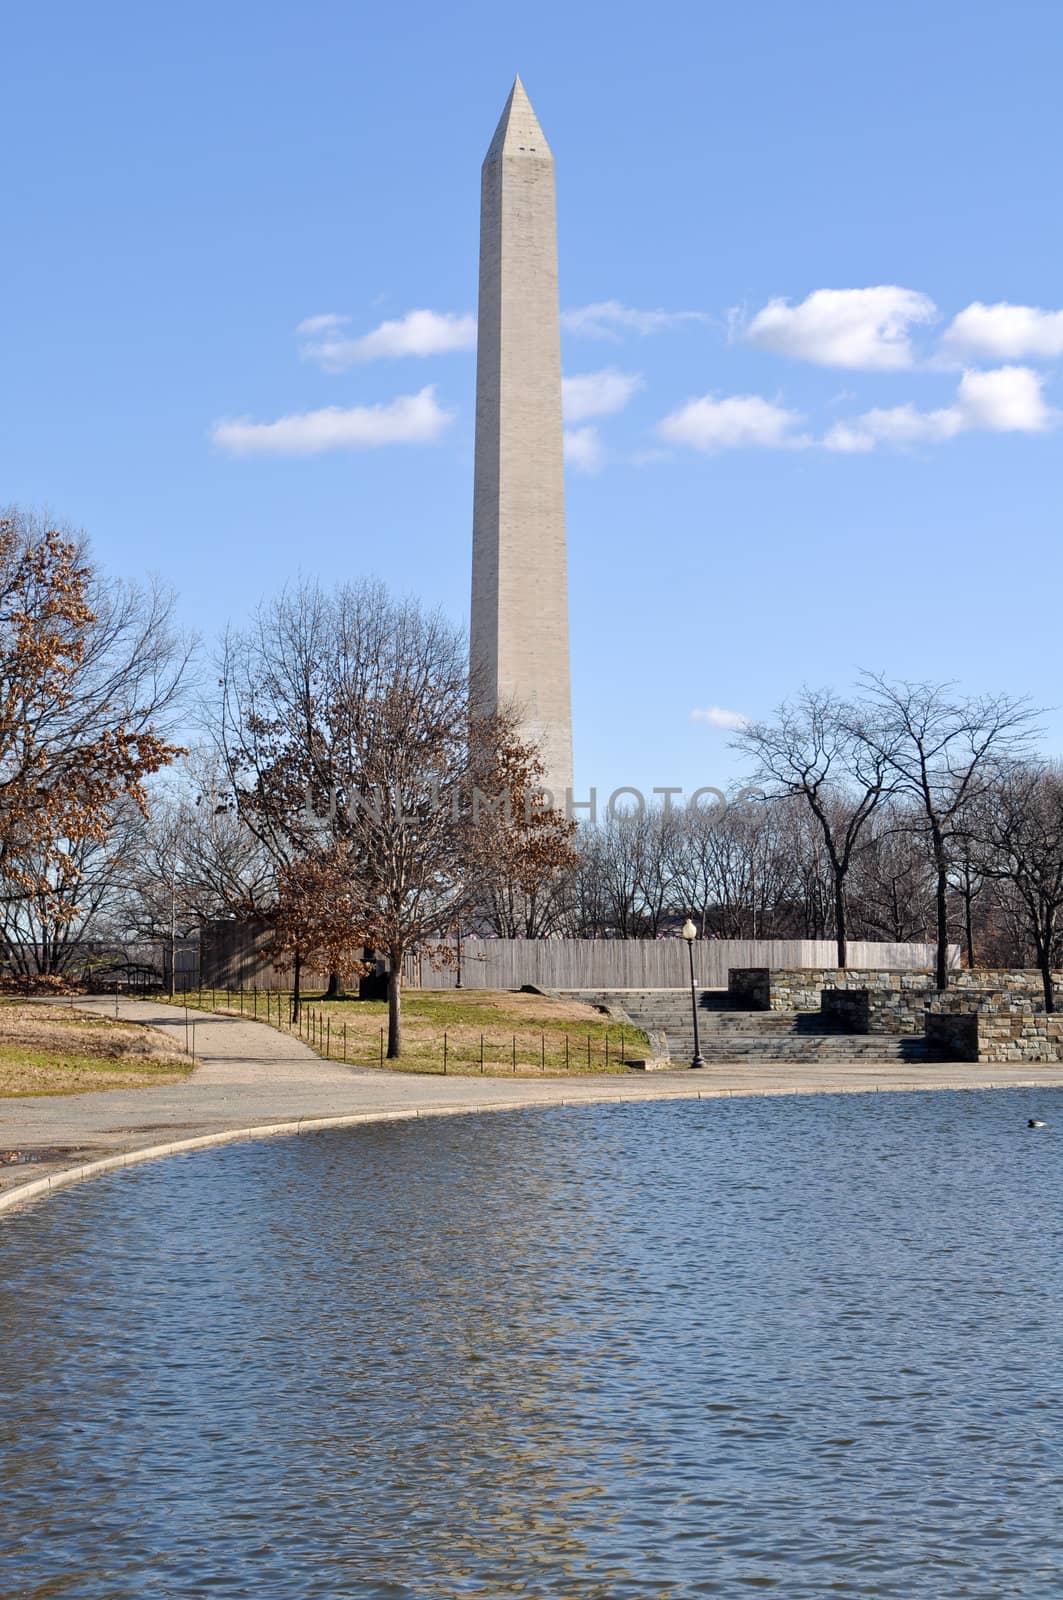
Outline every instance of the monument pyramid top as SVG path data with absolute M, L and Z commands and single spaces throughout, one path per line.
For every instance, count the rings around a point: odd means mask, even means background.
M 552 154 L 522 82 L 518 74 L 514 83 L 485 158 L 485 163 L 507 156 L 530 154 L 552 160 Z

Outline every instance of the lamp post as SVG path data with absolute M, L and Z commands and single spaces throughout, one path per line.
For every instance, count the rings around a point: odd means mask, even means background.
M 694 1053 L 691 1062 L 691 1068 L 701 1068 L 706 1065 L 700 1051 L 699 1030 L 693 956 L 693 945 L 697 938 L 697 928 L 689 917 L 684 923 L 681 933 L 688 949 L 694 1044 Z

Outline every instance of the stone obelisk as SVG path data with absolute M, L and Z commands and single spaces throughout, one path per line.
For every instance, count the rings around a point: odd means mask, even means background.
M 475 704 L 485 711 L 511 707 L 518 714 L 524 737 L 538 743 L 554 805 L 564 810 L 573 778 L 554 160 L 523 86 L 517 77 L 482 167 L 471 630 L 471 664 Z

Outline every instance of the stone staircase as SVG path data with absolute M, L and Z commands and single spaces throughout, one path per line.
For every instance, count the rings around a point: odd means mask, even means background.
M 831 1029 L 818 1012 L 747 1011 L 731 1008 L 726 990 L 705 990 L 697 992 L 700 1050 L 706 1062 L 763 1064 L 867 1061 L 882 1062 L 915 1062 L 929 1059 L 923 1036 L 859 1035 Z M 625 1015 L 646 1033 L 663 1037 L 665 1051 L 676 1065 L 690 1064 L 694 1045 L 690 991 L 686 990 L 643 989 L 633 990 L 562 991 L 563 998 L 577 998 Z

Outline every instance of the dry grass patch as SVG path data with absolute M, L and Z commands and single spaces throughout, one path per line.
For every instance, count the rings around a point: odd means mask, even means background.
M 490 1075 L 553 1076 L 625 1071 L 627 1059 L 643 1059 L 650 1051 L 646 1035 L 629 1025 L 622 1026 L 586 1003 L 512 991 L 464 990 L 403 990 L 403 1054 L 399 1061 L 385 1063 L 390 1069 L 432 1073 L 444 1071 L 444 1034 L 447 1073 L 480 1074 L 480 1042 L 483 1035 L 483 1072 Z M 379 1066 L 381 1058 L 380 1034 L 387 1022 L 386 1001 L 328 1001 L 304 995 L 301 1035 L 320 1055 L 353 1065 Z M 268 1008 L 264 990 L 256 996 L 245 989 L 241 1014 L 264 1021 L 288 1016 L 291 994 L 271 993 Z M 206 990 L 177 997 L 178 1002 L 241 1015 L 240 997 L 232 991 Z
M 643 1058 L 649 1051 L 646 1036 L 630 1026 L 623 1027 L 587 1003 L 509 991 L 408 989 L 403 998 L 403 1056 L 387 1065 L 396 1070 L 443 1071 L 443 1038 L 446 1034 L 446 1071 L 460 1074 L 480 1073 L 482 1037 L 484 1073 L 559 1076 L 625 1071 L 627 1057 Z M 337 1031 L 348 1025 L 348 1059 L 362 1063 L 379 1062 L 381 1027 L 386 1026 L 386 1002 L 313 1002 L 313 1013 L 331 1020 L 331 1054 L 337 1054 Z
M 193 1066 L 186 1055 L 167 1044 L 157 1033 L 145 1027 L 77 1011 L 65 1004 L 36 1004 L 0 999 L 0 1097 L 76 1093 L 121 1087 L 138 1087 L 175 1082 L 189 1075 Z

